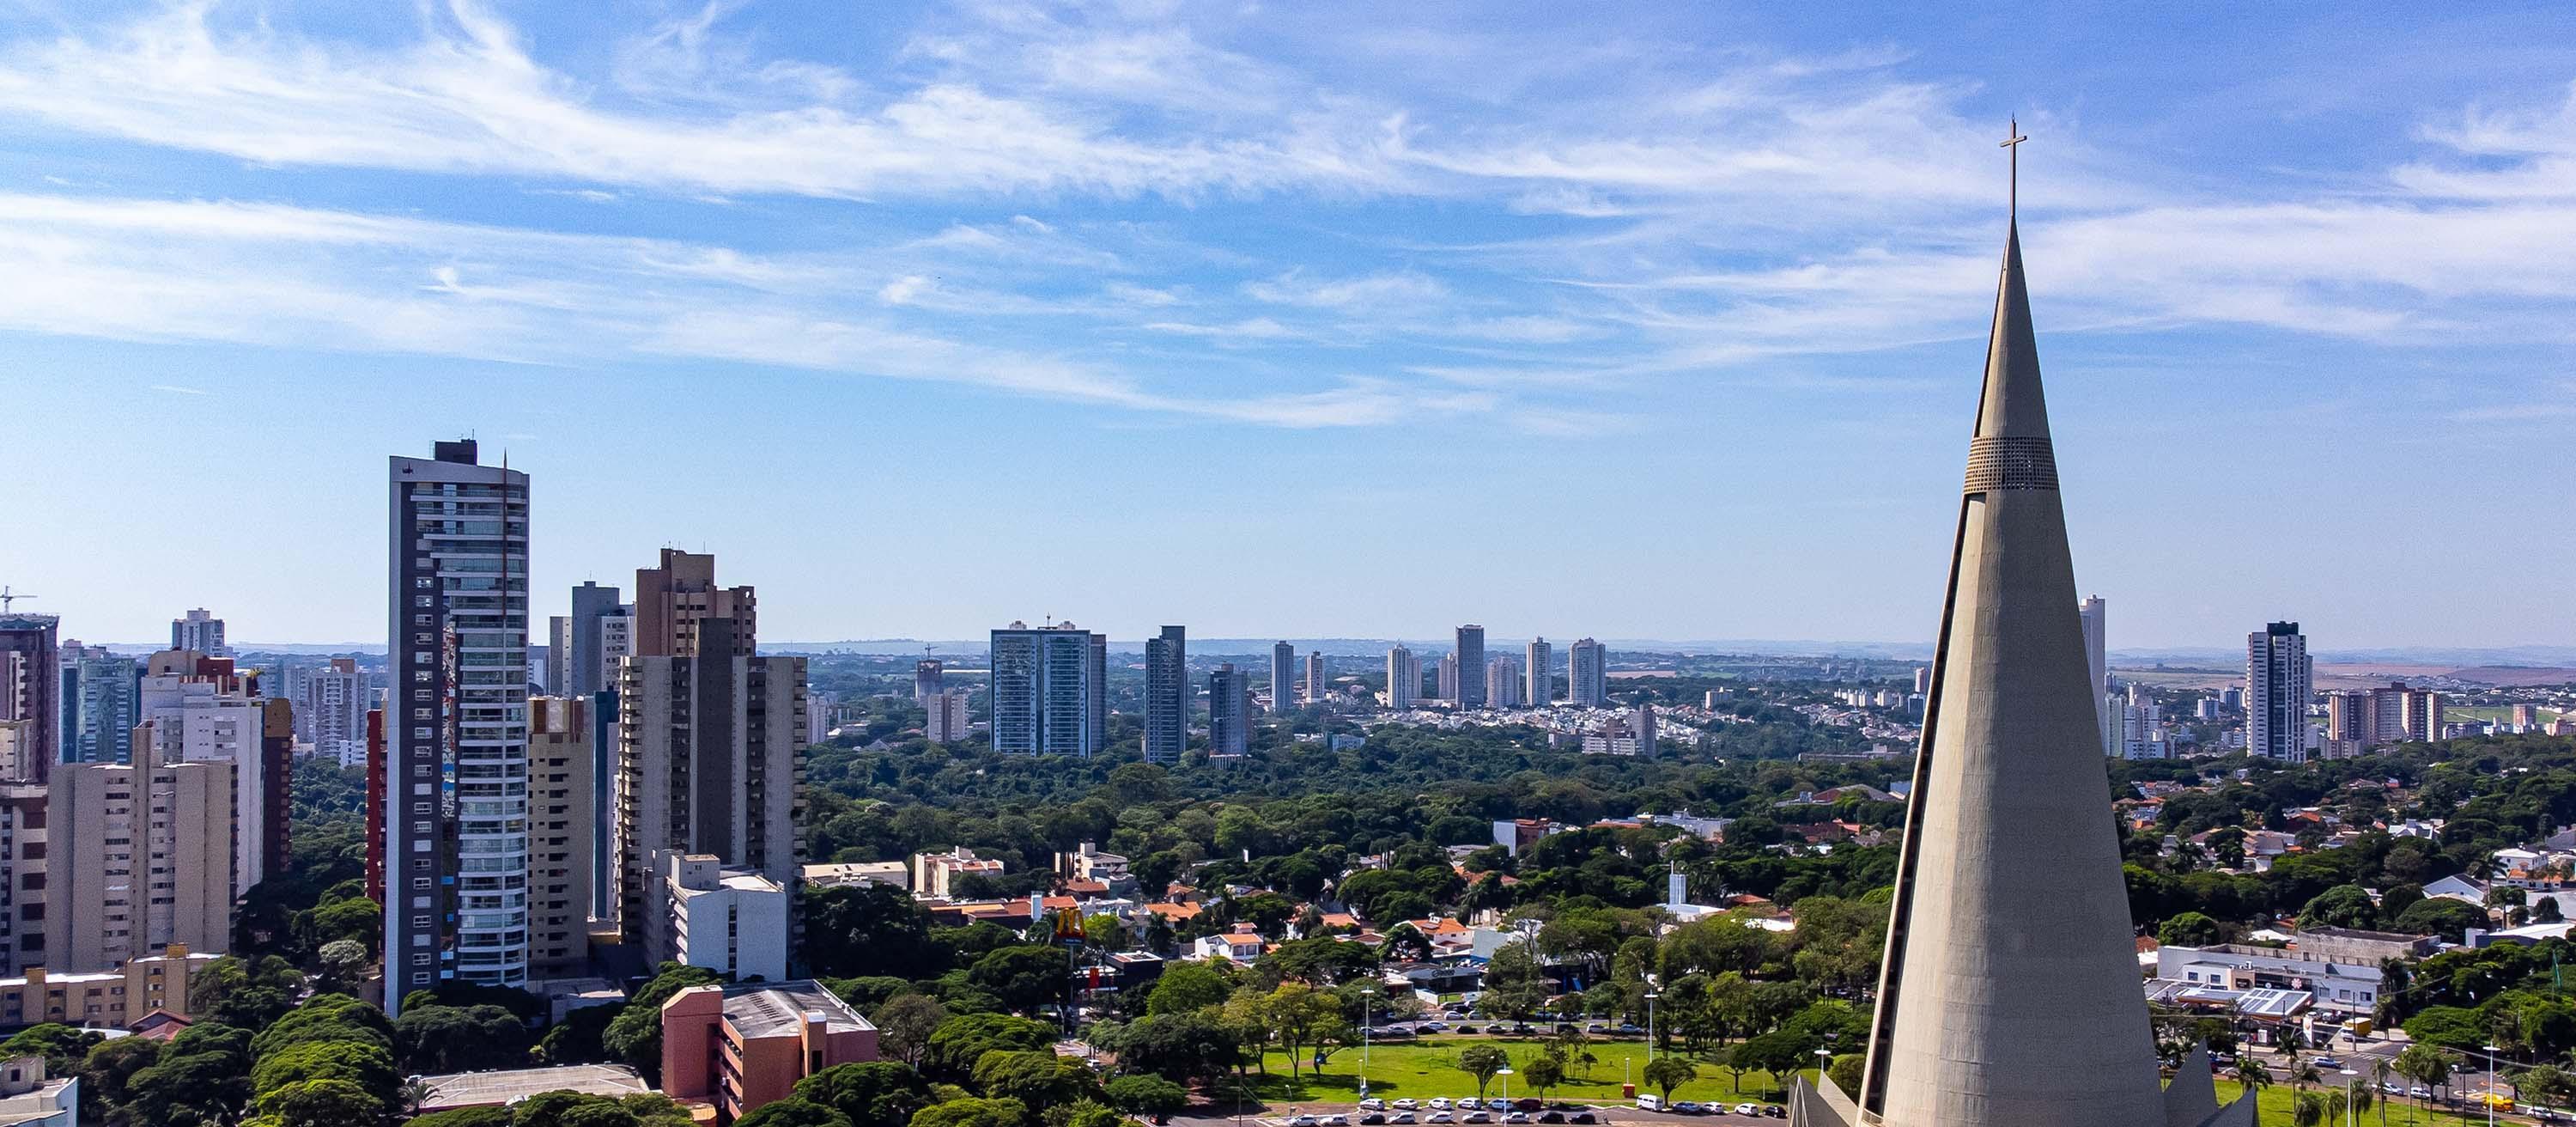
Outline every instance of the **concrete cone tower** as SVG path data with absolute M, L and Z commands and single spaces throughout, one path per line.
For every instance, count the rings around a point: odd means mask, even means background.
M 2171 1103 L 2162 1086 L 2137 964 L 2101 742 L 2015 224 L 2008 232 L 1983 388 L 1971 442 L 1943 625 L 1939 637 L 1862 1093 L 1800 1087 L 1791 1100 L 1793 1120 L 1806 1124 L 1884 1124 L 1888 1127 L 2182 1127 L 2250 1121 L 2251 1103 L 2217 1112 L 2205 1063 L 2177 1081 Z

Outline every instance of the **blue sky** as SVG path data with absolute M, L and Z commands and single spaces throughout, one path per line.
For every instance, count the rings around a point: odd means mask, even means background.
M 2002 229 L 2004 121 L 2022 119 L 2024 231 L 2081 585 L 2112 600 L 2114 647 L 2225 645 L 2267 618 L 2300 618 L 2318 646 L 2564 644 L 2575 634 L 2570 300 L 2576 277 L 2576 9 L 2510 6 L 2456 19 L 2398 5 L 2227 12 L 1989 6 L 1984 15 L 1766 5 L 761 3 L 104 4 L 0 0 L 0 492 L 11 512 L 0 573 L 88 640 L 148 640 L 185 606 L 212 606 L 248 640 L 366 640 L 382 632 L 383 456 L 470 431 L 535 476 L 540 613 L 583 577 L 617 581 L 666 543 L 718 551 L 726 578 L 759 585 L 770 639 L 961 635 L 1049 613 L 1132 638 L 1167 620 L 1213 636 L 1430 636 L 1478 620 L 1505 636 L 1921 640 L 1933 630 Z

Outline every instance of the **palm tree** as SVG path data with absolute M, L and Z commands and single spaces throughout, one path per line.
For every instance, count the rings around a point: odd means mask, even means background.
M 2253 1057 L 2250 1052 L 2239 1056 L 2233 1076 L 2247 1091 L 2259 1091 L 2273 1084 L 2273 1079 L 2266 1067 Z
M 2370 1068 L 2370 1078 L 2375 1089 L 2384 1091 L 2388 1084 L 2389 1077 L 2395 1072 L 2394 1062 L 2386 1058 L 2378 1058 L 2373 1061 Z M 2387 1100 L 2378 1100 L 2378 1107 L 2381 1126 L 2386 1127 L 2387 1119 Z
M 2317 1127 L 2329 1121 L 2327 1102 L 2323 1097 L 2313 1094 L 2299 1094 L 2294 1096 L 2292 1108 L 2295 1127 Z

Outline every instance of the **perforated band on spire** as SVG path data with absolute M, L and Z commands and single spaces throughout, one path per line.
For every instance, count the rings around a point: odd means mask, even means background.
M 1971 494 L 1999 491 L 2053 491 L 2059 488 L 2051 440 L 2045 437 L 1979 437 L 1972 439 L 1965 478 L 1964 493 Z

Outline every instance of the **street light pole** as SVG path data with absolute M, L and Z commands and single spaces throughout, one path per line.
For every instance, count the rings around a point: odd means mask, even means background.
M 1362 1073 L 1358 1088 L 1359 1098 L 1364 1101 L 1368 1098 L 1369 1039 L 1371 1020 L 1371 1005 L 1376 991 L 1372 990 L 1362 990 L 1363 1008 L 1363 1021 L 1361 1030 L 1363 1042 Z
M 2347 1077 L 2347 1120 L 2346 1127 L 2355 1127 L 2357 1112 L 2354 1095 L 2359 1075 L 2356 1070 L 2349 1068 L 2340 1069 L 2341 1074 Z
M 1647 1048 L 1646 1059 L 1652 1061 L 1656 1047 L 1655 1030 L 1655 1008 L 1659 993 L 1650 987 L 1643 995 L 1649 1007 L 1649 1020 L 1647 1028 Z

